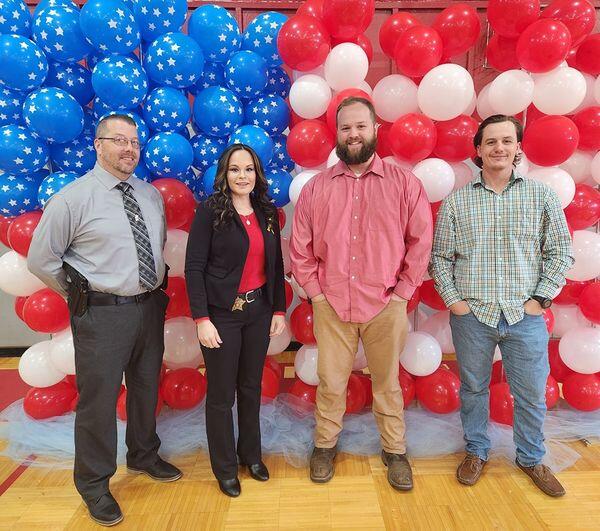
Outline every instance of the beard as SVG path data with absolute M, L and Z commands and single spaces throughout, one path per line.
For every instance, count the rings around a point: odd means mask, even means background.
M 351 152 L 349 146 L 346 144 L 342 144 L 338 143 L 336 147 L 336 153 L 339 158 L 348 165 L 355 165 L 364 163 L 368 161 L 376 151 L 377 143 L 377 137 L 373 136 L 371 140 L 364 141 L 359 151 L 357 152 Z

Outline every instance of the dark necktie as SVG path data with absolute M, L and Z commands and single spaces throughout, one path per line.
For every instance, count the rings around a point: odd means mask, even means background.
M 140 285 L 150 291 L 154 289 L 157 281 L 156 269 L 151 244 L 148 231 L 141 212 L 140 206 L 131 191 L 131 184 L 124 182 L 120 182 L 116 187 L 121 191 L 125 212 L 128 218 L 132 231 L 136 247 L 138 258 Z

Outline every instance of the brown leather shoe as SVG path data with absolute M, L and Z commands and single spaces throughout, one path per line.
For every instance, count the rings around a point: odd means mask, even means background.
M 548 467 L 542 464 L 534 465 L 536 466 L 527 467 L 523 466 L 516 460 L 517 466 L 531 478 L 536 486 L 543 492 L 548 495 L 554 497 L 562 497 L 566 492 L 564 488 Z
M 310 478 L 313 482 L 320 483 L 325 483 L 331 480 L 334 474 L 334 461 L 337 451 L 337 447 L 331 448 L 322 448 L 314 447 L 310 460 Z
M 478 481 L 487 462 L 472 454 L 467 453 L 463 460 L 457 469 L 456 476 L 459 482 L 465 485 L 472 486 Z
M 381 457 L 384 464 L 388 467 L 387 476 L 388 481 L 393 488 L 397 490 L 406 491 L 411 490 L 413 486 L 412 470 L 405 454 L 399 454 L 389 453 L 382 449 Z

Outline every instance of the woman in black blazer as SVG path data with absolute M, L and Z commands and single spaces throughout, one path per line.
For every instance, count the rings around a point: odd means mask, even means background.
M 219 158 L 213 194 L 197 208 L 187 244 L 185 274 L 192 315 L 197 323 L 197 330 L 205 361 L 208 386 L 206 402 L 206 424 L 211 465 L 222 491 L 229 496 L 238 496 L 241 491 L 238 475 L 238 460 L 246 465 L 253 479 L 266 481 L 270 475 L 262 460 L 259 416 L 262 372 L 270 337 L 278 335 L 285 329 L 285 295 L 283 266 L 277 210 L 268 197 L 268 185 L 258 158 L 252 149 L 242 144 L 233 144 Z M 239 436 L 236 449 L 234 434 L 232 409 L 237 394 Z

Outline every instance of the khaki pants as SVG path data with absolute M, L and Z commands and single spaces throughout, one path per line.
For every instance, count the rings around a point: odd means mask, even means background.
M 406 302 L 391 300 L 383 310 L 367 323 L 342 322 L 327 300 L 313 302 L 314 330 L 319 352 L 317 370 L 320 381 L 318 386 L 315 412 L 316 424 L 314 439 L 316 448 L 334 448 L 339 436 L 346 407 L 346 389 L 358 346 L 359 337 L 362 341 L 372 379 L 373 399 L 373 411 L 381 436 L 382 447 L 386 452 L 403 454 L 406 450 L 403 399 L 398 377 L 399 369 L 399 355 L 405 344 L 408 326 L 406 311 Z

